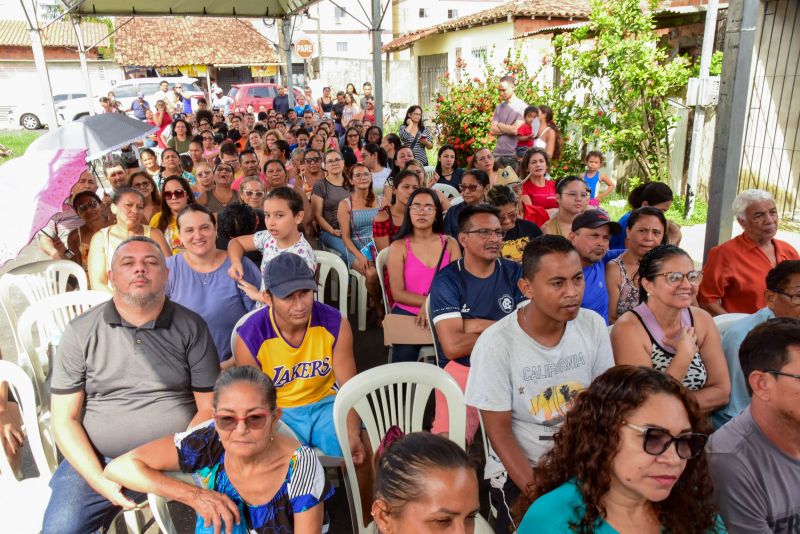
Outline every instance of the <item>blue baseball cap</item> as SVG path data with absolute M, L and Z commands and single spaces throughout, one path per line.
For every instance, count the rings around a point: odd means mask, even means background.
M 314 273 L 308 266 L 303 258 L 296 254 L 289 252 L 283 252 L 274 258 L 268 263 L 264 273 L 264 280 L 265 288 L 273 295 L 282 299 L 299 290 L 314 290 L 318 288 Z

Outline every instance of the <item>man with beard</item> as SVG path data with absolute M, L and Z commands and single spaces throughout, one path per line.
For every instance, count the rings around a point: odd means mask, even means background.
M 622 230 L 620 225 L 612 220 L 601 210 L 587 210 L 576 217 L 573 221 L 569 238 L 582 262 L 585 285 L 581 307 L 595 311 L 601 315 L 608 325 L 609 318 L 608 309 L 609 298 L 605 276 L 605 264 L 623 253 L 625 249 L 617 249 L 609 251 L 610 236 L 620 234 Z
M 104 466 L 109 460 L 152 440 L 181 431 L 211 418 L 213 387 L 219 371 L 217 352 L 208 327 L 199 315 L 166 299 L 165 290 L 168 274 L 164 257 L 158 245 L 148 237 L 134 236 L 121 243 L 114 253 L 108 277 L 114 291 L 112 300 L 97 306 L 70 322 L 60 340 L 53 366 L 51 393 L 52 427 L 56 442 L 64 458 L 50 481 L 52 492 L 43 523 L 43 533 L 85 533 L 107 528 L 120 509 L 130 509 L 141 496 L 130 493 L 103 476 Z
M 561 236 L 545 235 L 528 242 L 523 253 L 522 264 L 523 276 L 519 281 L 519 288 L 529 303 L 486 329 L 472 350 L 471 369 L 466 389 L 466 403 L 480 411 L 491 446 L 483 475 L 490 483 L 490 498 L 498 514 L 494 525 L 496 532 L 513 532 L 510 508 L 523 489 L 534 480 L 536 462 L 549 448 L 569 406 L 581 390 L 614 364 L 613 356 L 606 325 L 599 316 L 580 307 L 585 285 L 581 259 L 567 239 Z
M 430 297 L 431 316 L 438 338 L 437 352 L 440 366 L 453 376 L 463 389 L 466 385 L 470 367 L 470 355 L 480 334 L 495 322 L 512 313 L 524 299 L 517 285 L 522 273 L 521 264 L 500 257 L 503 234 L 496 207 L 485 204 L 466 206 L 458 216 L 459 229 L 458 238 L 464 252 L 463 258 L 444 267 L 438 272 L 431 286 Z M 445 399 L 437 391 L 436 414 L 432 432 L 443 433 L 448 431 L 448 414 Z M 476 409 L 468 409 L 467 438 L 470 442 L 479 423 Z

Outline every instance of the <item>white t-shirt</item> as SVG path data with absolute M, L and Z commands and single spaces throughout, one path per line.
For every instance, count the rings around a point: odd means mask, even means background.
M 378 192 L 382 191 L 389 176 L 392 170 L 388 168 L 385 168 L 380 171 L 376 172 L 372 172 L 373 185 L 373 189 Z
M 562 340 L 554 347 L 546 347 L 538 343 L 522 330 L 517 321 L 517 313 L 510 314 L 485 330 L 474 346 L 471 357 L 471 366 L 466 389 L 466 403 L 483 411 L 512 411 L 512 432 L 532 465 L 552 446 L 553 435 L 563 421 L 569 405 L 581 390 L 586 388 L 595 378 L 614 365 L 613 355 L 606 323 L 600 315 L 590 310 L 581 309 L 575 320 L 568 322 Z M 490 447 L 484 474 L 486 479 L 491 479 L 505 471 L 500 459 Z

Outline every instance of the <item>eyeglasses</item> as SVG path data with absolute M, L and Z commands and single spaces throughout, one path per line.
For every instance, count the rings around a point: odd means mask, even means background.
M 584 193 L 586 192 L 581 193 L 575 192 L 571 192 L 567 193 L 562 193 L 561 196 L 564 197 L 568 197 L 573 200 L 577 199 L 578 198 L 582 199 L 586 199 L 590 197 L 589 193 Z
M 699 285 L 702 279 L 702 271 L 693 270 L 686 273 L 676 272 L 666 272 L 657 274 L 654 276 L 664 276 L 667 282 L 671 286 L 678 286 L 683 282 L 684 278 L 687 279 L 690 284 L 695 286 Z
M 261 413 L 259 414 L 251 414 L 244 417 L 240 417 L 224 415 L 217 415 L 214 417 L 215 425 L 220 431 L 233 431 L 238 425 L 239 421 L 244 421 L 246 429 L 255 430 L 263 429 L 266 425 L 268 413 Z
M 96 200 L 91 200 L 76 207 L 76 212 L 81 213 L 85 212 L 87 210 L 96 208 L 100 205 L 99 204 Z
M 187 193 L 182 189 L 172 191 L 164 191 L 162 195 L 164 199 L 168 200 L 177 199 L 181 199 L 185 197 Z
M 777 289 L 769 289 L 773 292 L 784 296 L 788 299 L 791 304 L 796 306 L 800 305 L 800 294 L 790 294 Z
M 212 140 L 215 139 L 211 136 L 203 136 L 202 139 L 205 140 Z
M 314 157 L 310 158 L 305 158 L 304 161 L 306 163 L 319 163 L 321 160 L 321 158 L 317 157 Z
M 137 184 L 133 184 L 133 187 L 137 189 L 149 189 L 153 186 L 152 185 L 149 181 L 144 181 L 146 182 L 141 182 Z
M 411 212 L 419 213 L 423 213 L 430 214 L 435 212 L 436 210 L 435 206 L 427 205 L 412 204 L 409 208 Z
M 796 374 L 788 373 L 772 369 L 766 369 L 765 372 L 778 376 L 783 376 L 792 378 L 798 380 L 800 380 L 800 375 Z
M 359 135 L 354 133 L 355 134 L 348 134 L 347 136 L 348 138 L 355 137 L 359 137 Z
M 677 436 L 673 436 L 665 430 L 660 428 L 635 425 L 624 421 L 623 425 L 643 433 L 643 449 L 646 453 L 654 456 L 658 456 L 662 454 L 675 442 L 676 452 L 680 458 L 686 460 L 696 457 L 701 454 L 708 439 L 708 435 L 697 433 L 688 433 Z
M 372 178 L 372 176 L 371 172 L 363 172 L 361 173 L 356 173 L 352 174 L 352 178 L 354 179 L 359 178 Z
M 458 185 L 461 192 L 475 192 L 478 188 L 483 186 L 481 186 L 476 184 L 463 184 L 463 183 Z
M 469 234 L 476 234 L 483 240 L 488 240 L 493 237 L 500 239 L 504 238 L 504 231 L 501 229 L 492 229 L 484 228 L 468 231 L 462 233 Z
M 223 165 L 218 165 L 214 170 L 214 172 L 226 172 L 231 173 L 233 172 L 233 168 L 232 164 L 227 164 L 227 163 Z
M 260 198 L 264 196 L 264 191 L 256 190 L 244 190 L 246 191 L 242 191 L 245 196 L 249 197 L 253 197 Z

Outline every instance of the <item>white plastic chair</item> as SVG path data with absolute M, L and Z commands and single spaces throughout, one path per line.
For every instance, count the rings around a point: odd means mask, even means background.
M 390 314 L 389 303 L 386 293 L 386 281 L 384 278 L 384 270 L 388 261 L 389 251 L 388 247 L 378 253 L 376 260 L 376 268 L 382 295 L 383 306 L 386 314 Z
M 329 274 L 333 271 L 335 274 L 335 281 L 338 282 L 338 303 L 340 311 L 344 317 L 348 316 L 347 294 L 348 290 L 348 283 L 349 278 L 347 266 L 341 258 L 334 253 L 323 251 L 315 251 L 317 265 L 318 281 L 319 289 L 317 295 L 317 300 L 323 302 Z M 331 278 L 333 284 L 334 280 L 333 275 Z M 334 285 L 331 289 L 335 289 Z
M 368 294 L 366 286 L 366 277 L 354 269 L 350 269 L 349 274 L 355 281 L 350 291 L 350 309 L 355 311 L 357 315 L 357 326 L 359 331 L 366 331 L 366 318 L 368 303 Z M 376 303 L 378 306 L 380 303 Z
M 440 191 L 451 201 L 452 206 L 454 199 L 461 196 L 459 191 L 454 187 L 450 185 L 442 183 L 437 183 L 432 186 L 432 189 Z
M 260 308 L 256 308 L 242 316 L 235 324 L 231 333 L 231 338 L 230 342 L 232 354 L 234 353 L 235 345 L 235 341 L 238 336 L 237 332 L 238 328 L 244 324 L 248 318 L 258 311 L 260 311 Z
M 714 317 L 714 322 L 718 330 L 720 337 L 722 337 L 727 330 L 732 324 L 740 319 L 748 316 L 748 314 L 742 313 L 728 313 L 726 314 L 718 315 Z
M 334 404 L 334 424 L 339 442 L 343 452 L 352 501 L 354 529 L 360 534 L 372 533 L 371 526 L 363 524 L 360 494 L 348 438 L 347 416 L 352 408 L 358 413 L 367 432 L 374 453 L 389 428 L 396 425 L 405 433 L 421 431 L 426 404 L 433 390 L 437 389 L 445 396 L 448 406 L 451 439 L 461 447 L 465 448 L 466 407 L 462 391 L 455 379 L 438 367 L 412 362 L 403 362 L 379 366 L 358 374 L 343 385 L 336 396 Z
M 5 531 L 22 534 L 40 532 L 45 511 L 50 498 L 51 491 L 48 485 L 52 474 L 42 442 L 37 415 L 35 395 L 33 385 L 24 370 L 9 361 L 0 361 L 0 382 L 7 382 L 17 401 L 20 408 L 26 439 L 32 453 L 35 465 L 39 473 L 37 477 L 21 480 L 17 480 L 11 469 L 9 460 L 5 454 L 4 449 L 0 446 L 0 494 L 4 496 L 0 501 L 0 516 Z
M 463 198 L 462 196 L 458 196 L 450 200 L 450 207 L 452 207 L 458 204 L 463 203 Z
M 77 281 L 79 290 L 88 290 L 88 283 L 86 275 L 81 266 L 74 262 L 66 260 L 46 260 L 23 265 L 15 268 L 0 277 L 0 305 L 5 313 L 14 334 L 15 347 L 18 354 L 23 350 L 21 342 L 16 334 L 18 322 L 18 317 L 14 308 L 12 288 L 21 294 L 28 305 L 49 296 L 66 292 L 69 279 L 73 277 Z

